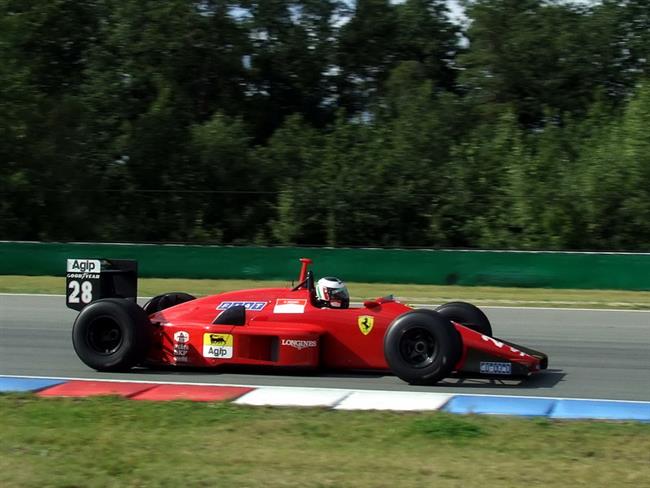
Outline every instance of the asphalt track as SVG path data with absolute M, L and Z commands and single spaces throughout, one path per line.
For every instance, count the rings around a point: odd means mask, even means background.
M 157 371 L 140 369 L 129 373 L 100 373 L 86 367 L 77 357 L 71 345 L 70 330 L 77 312 L 65 308 L 64 297 L 47 296 L 0 295 L 0 375 L 9 375 L 176 382 L 193 382 L 223 384 L 292 386 L 381 390 L 428 391 L 451 393 L 491 394 L 650 401 L 650 312 L 511 308 L 483 308 L 491 320 L 496 336 L 546 352 L 550 359 L 549 370 L 522 381 L 450 378 L 432 387 L 411 386 L 391 375 L 323 373 L 318 374 L 269 371 L 261 372 L 205 372 L 169 370 Z

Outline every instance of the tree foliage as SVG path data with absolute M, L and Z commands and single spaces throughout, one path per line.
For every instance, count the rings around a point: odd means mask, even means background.
M 173 241 L 233 244 L 395 246 L 544 249 L 650 249 L 650 5 L 644 0 L 605 0 L 588 5 L 556 0 L 464 0 L 466 22 L 452 22 L 446 1 L 229 0 L 0 0 L 0 239 Z

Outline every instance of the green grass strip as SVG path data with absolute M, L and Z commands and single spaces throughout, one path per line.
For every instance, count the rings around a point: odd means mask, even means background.
M 408 303 L 440 303 L 456 300 L 470 301 L 478 305 L 494 305 L 531 307 L 603 308 L 626 309 L 650 309 L 650 292 L 644 291 L 541 289 L 527 288 L 477 287 L 361 283 L 347 283 L 354 301 L 391 294 Z M 150 296 L 170 291 L 183 291 L 199 296 L 240 289 L 278 286 L 283 287 L 290 286 L 290 282 L 281 282 L 242 280 L 205 280 L 144 278 L 139 280 L 139 295 Z M 0 292 L 9 293 L 24 293 L 65 294 L 65 278 L 59 277 L 0 276 Z
M 493 417 L 456 416 L 440 413 L 352 412 L 317 409 L 295 409 L 248 407 L 220 403 L 162 402 L 135 401 L 116 398 L 40 399 L 30 395 L 0 395 L 0 487 L 204 487 L 223 486 L 252 487 L 487 487 L 491 486 L 574 487 L 644 487 L 650 477 L 650 424 L 571 422 Z

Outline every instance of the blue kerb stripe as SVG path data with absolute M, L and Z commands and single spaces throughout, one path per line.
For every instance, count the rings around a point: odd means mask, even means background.
M 459 414 L 488 414 L 505 415 L 528 416 L 547 416 L 551 411 L 556 401 L 555 399 L 494 396 L 478 396 L 465 395 L 454 397 L 444 406 L 442 410 L 447 412 Z
M 633 420 L 650 422 L 650 402 L 621 402 L 602 400 L 594 400 L 564 399 L 557 401 L 555 407 L 549 416 L 550 418 L 565 419 L 595 419 L 618 420 Z
M 32 392 L 37 391 L 66 382 L 66 380 L 31 378 L 19 378 L 0 376 L 0 392 Z

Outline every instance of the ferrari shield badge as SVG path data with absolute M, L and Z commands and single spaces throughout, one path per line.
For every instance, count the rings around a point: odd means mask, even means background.
M 374 325 L 374 317 L 370 316 L 358 316 L 358 326 L 360 330 L 364 335 L 368 335 L 371 331 Z

